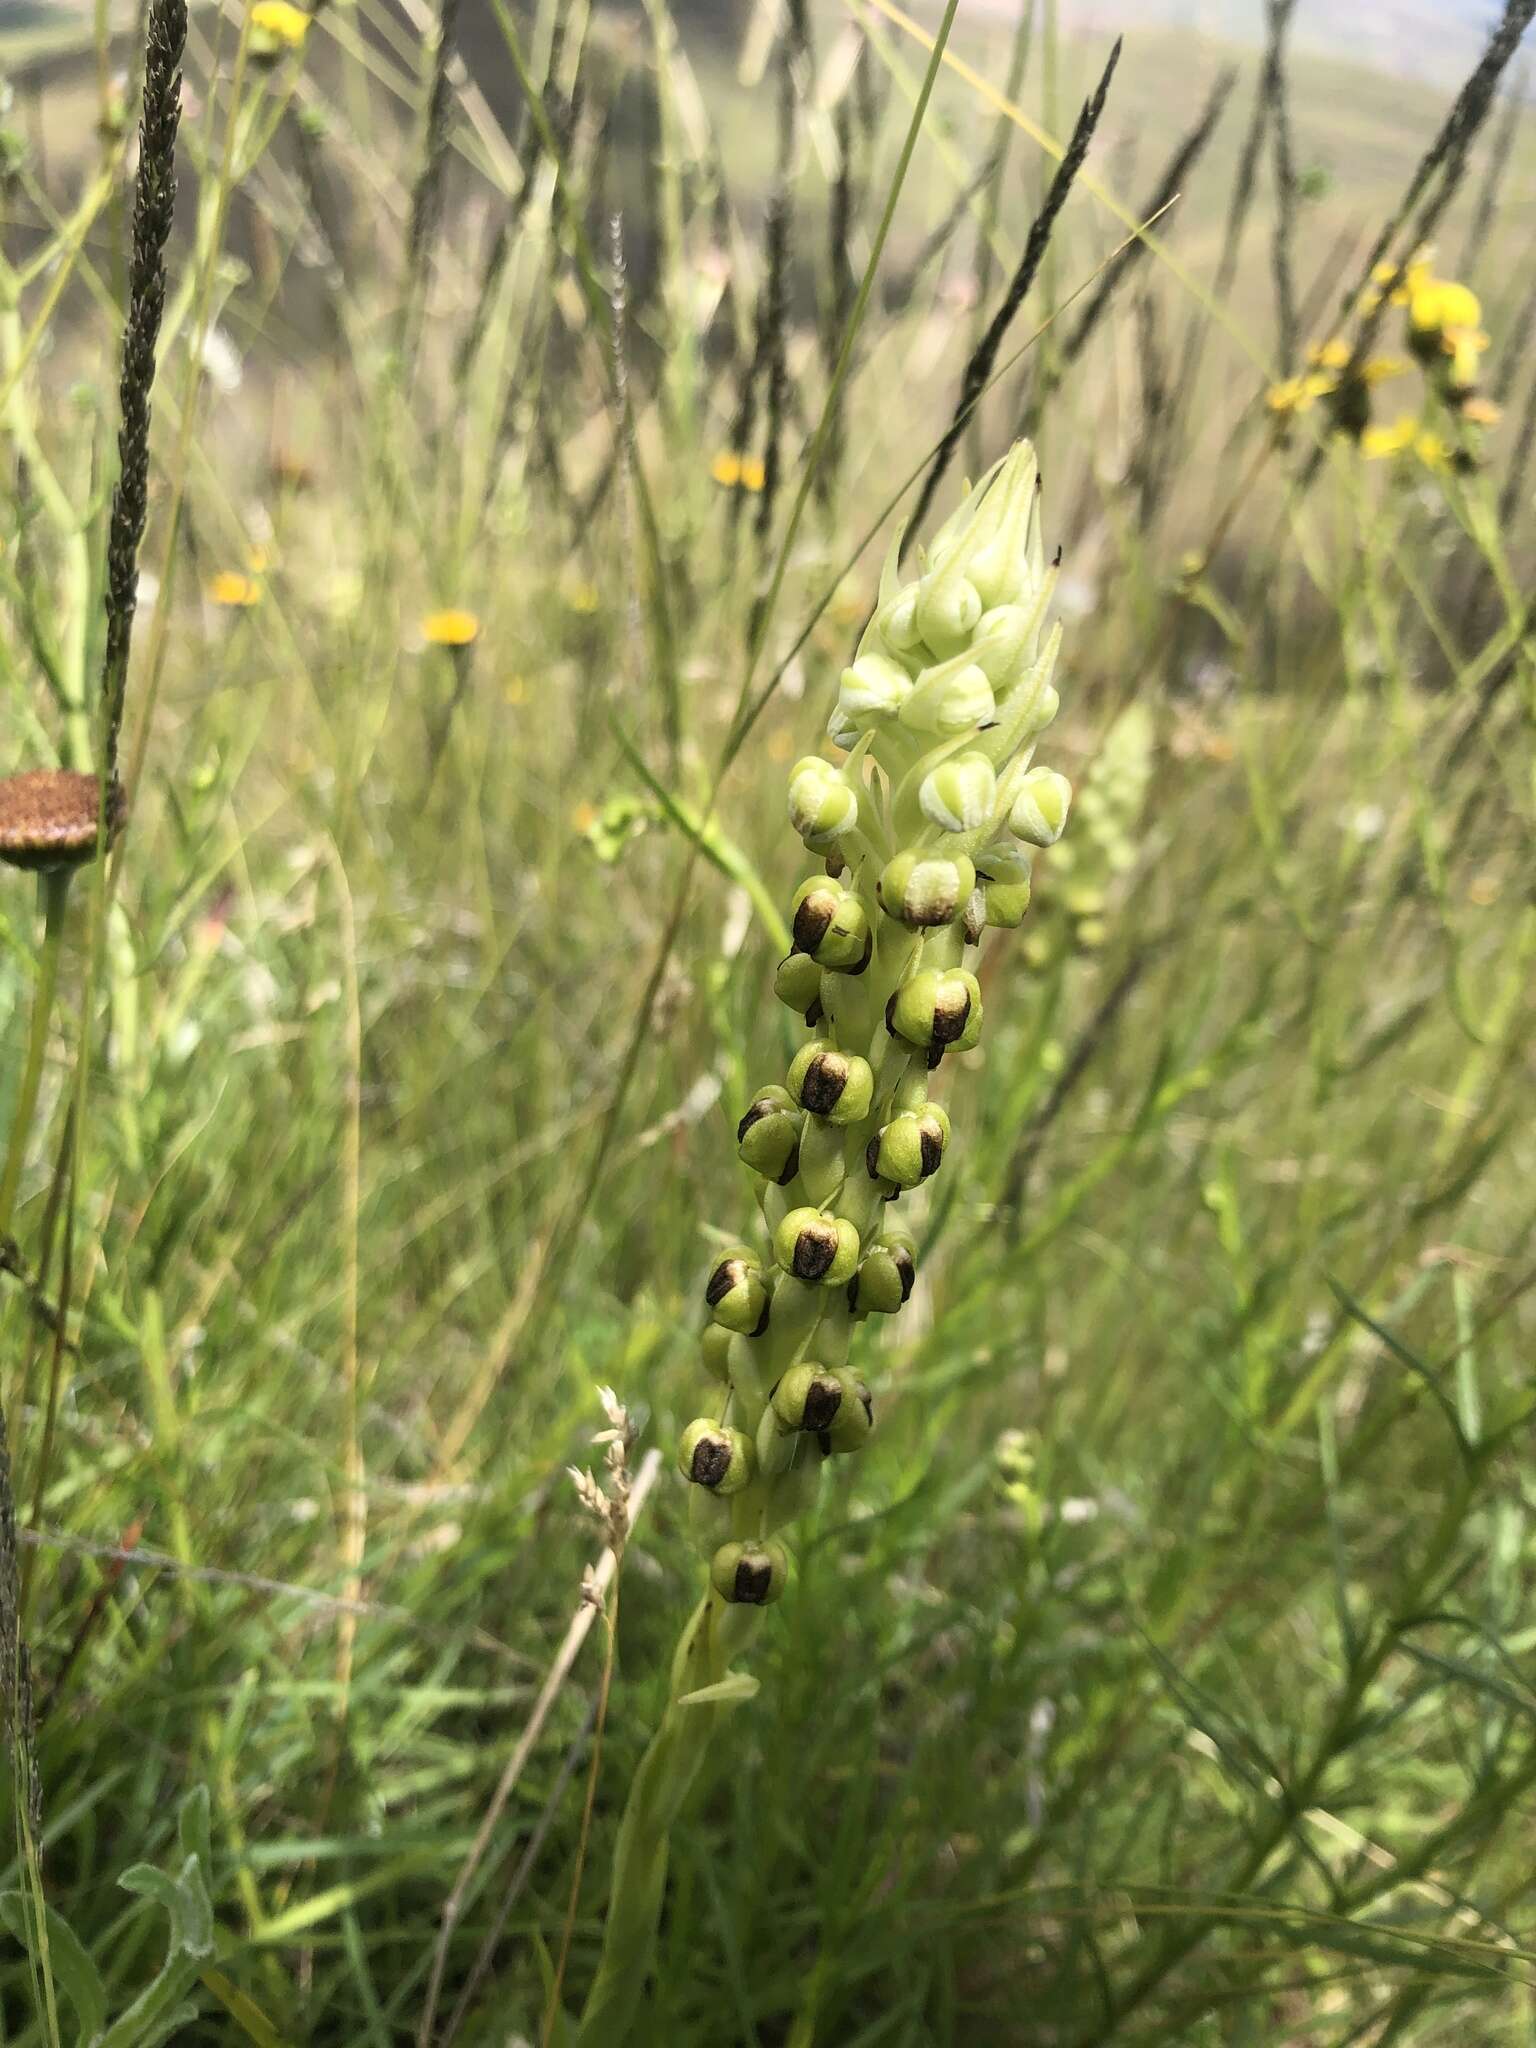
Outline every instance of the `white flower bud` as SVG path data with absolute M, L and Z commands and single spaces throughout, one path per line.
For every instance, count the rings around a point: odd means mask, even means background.
M 858 795 L 838 769 L 819 757 L 804 757 L 791 772 L 788 791 L 788 815 L 793 826 L 811 850 L 825 852 L 856 825 L 858 817 Z
M 985 608 L 979 593 L 953 560 L 928 573 L 919 583 L 914 618 L 922 637 L 941 657 L 952 655 L 968 643 Z
M 1065 777 L 1053 769 L 1037 767 L 1029 770 L 1023 778 L 1009 814 L 1009 827 L 1021 840 L 1038 847 L 1050 847 L 1059 840 L 1065 828 L 1071 801 L 1071 786 Z
M 951 737 L 991 722 L 997 707 L 992 687 L 982 669 L 964 655 L 925 670 L 901 708 L 900 721 L 912 730 Z
M 841 673 L 838 709 L 847 723 L 860 730 L 876 721 L 896 715 L 913 688 L 912 678 L 897 661 L 877 653 L 865 653 Z
M 966 833 L 979 830 L 990 823 L 997 795 L 996 775 L 992 763 L 985 755 L 975 751 L 962 753 L 940 764 L 924 778 L 919 791 L 919 804 L 925 818 L 947 832 Z

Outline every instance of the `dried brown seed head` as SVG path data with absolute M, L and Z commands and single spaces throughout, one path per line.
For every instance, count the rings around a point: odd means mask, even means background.
M 0 861 L 27 871 L 78 866 L 93 859 L 97 849 L 100 784 L 94 775 L 68 770 L 32 770 L 0 778 Z M 121 785 L 114 780 L 107 795 L 106 842 L 109 849 L 122 825 L 127 805 Z

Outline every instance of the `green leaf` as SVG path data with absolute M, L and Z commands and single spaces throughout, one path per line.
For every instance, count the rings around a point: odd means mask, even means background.
M 63 1917 L 50 1907 L 46 1909 L 46 1937 L 48 1965 L 75 2012 L 82 2044 L 95 2042 L 106 2022 L 106 1991 L 93 1960 Z M 33 1924 L 24 1895 L 19 1891 L 0 1893 L 0 1921 L 24 1949 L 31 1945 Z
M 685 1707 L 712 1704 L 728 1704 L 743 1703 L 755 1697 L 760 1689 L 760 1681 L 750 1674 L 731 1672 L 721 1679 L 680 1697 L 677 1704 Z

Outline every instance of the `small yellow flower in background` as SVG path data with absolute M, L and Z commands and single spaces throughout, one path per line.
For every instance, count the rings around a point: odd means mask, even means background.
M 265 543 L 256 543 L 249 548 L 247 558 L 248 568 L 251 574 L 258 577 L 265 573 L 271 562 L 271 550 Z
M 1476 329 L 1480 327 L 1482 310 L 1477 296 L 1467 287 L 1451 281 L 1428 278 L 1411 290 L 1408 302 L 1410 328 L 1418 335 L 1442 334 L 1448 330 L 1461 328 Z
M 1465 399 L 1460 408 L 1462 418 L 1474 426 L 1493 427 L 1502 419 L 1502 408 L 1495 402 L 1483 396 L 1474 395 Z
M 241 609 L 253 607 L 261 600 L 261 586 L 254 576 L 234 571 L 221 571 L 212 578 L 207 587 L 207 596 L 213 604 L 222 608 Z
M 257 0 L 251 11 L 252 47 L 254 54 L 272 56 L 284 49 L 298 51 L 304 46 L 311 23 L 310 15 L 289 0 Z
M 462 648 L 470 645 L 478 638 L 480 627 L 479 619 L 474 613 L 464 609 L 446 608 L 428 614 L 422 619 L 420 629 L 424 640 L 428 645 L 447 648 Z
M 1413 442 L 1413 450 L 1418 459 L 1429 469 L 1439 471 L 1449 467 L 1452 451 L 1443 438 L 1432 430 L 1425 430 L 1417 435 Z
M 1366 459 L 1378 459 L 1389 458 L 1405 452 L 1412 447 L 1419 428 L 1418 416 L 1405 414 L 1389 424 L 1367 427 L 1360 439 L 1361 452 Z
M 509 679 L 504 687 L 503 694 L 506 703 L 514 707 L 522 705 L 526 700 L 527 694 L 526 683 L 519 674 Z
M 1381 304 L 1383 291 L 1390 286 L 1389 303 L 1396 305 L 1407 305 L 1415 290 L 1432 281 L 1429 250 L 1421 249 L 1405 265 L 1389 260 L 1378 263 L 1372 273 L 1373 289 L 1368 289 L 1362 297 L 1362 310 L 1369 312 Z
M 1441 347 L 1451 360 L 1449 379 L 1452 390 L 1470 390 L 1476 383 L 1480 355 L 1489 347 L 1490 337 L 1486 332 L 1471 326 L 1444 329 L 1441 338 Z
M 598 611 L 600 604 L 600 594 L 596 585 L 588 580 L 570 580 L 564 585 L 562 595 L 567 606 L 572 612 L 585 616 L 593 615 Z
M 1288 378 L 1270 387 L 1266 394 L 1266 405 L 1271 412 L 1278 416 L 1298 413 L 1309 408 L 1317 398 L 1325 394 L 1333 388 L 1333 379 L 1325 373 L 1316 372 L 1303 376 Z
M 1307 360 L 1317 368 L 1341 371 L 1348 364 L 1352 352 L 1349 344 L 1342 337 L 1334 337 L 1325 342 L 1311 344 L 1307 351 Z
M 1407 372 L 1409 365 L 1400 357 L 1383 356 L 1369 358 L 1361 365 L 1360 374 L 1363 381 L 1369 386 L 1390 380 Z
M 585 834 L 595 825 L 600 815 L 598 808 L 589 801 L 582 801 L 575 806 L 571 814 L 571 824 L 575 831 Z
M 760 457 L 738 455 L 730 451 L 720 451 L 711 464 L 711 478 L 724 488 L 740 488 L 754 493 L 763 491 L 765 481 L 765 465 Z

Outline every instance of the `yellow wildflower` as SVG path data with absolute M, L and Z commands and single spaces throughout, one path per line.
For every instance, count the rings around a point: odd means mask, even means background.
M 714 458 L 711 467 L 711 478 L 723 488 L 732 488 L 741 484 L 742 462 L 740 456 L 728 451 L 720 451 Z
M 1450 464 L 1451 451 L 1442 437 L 1431 430 L 1424 430 L 1416 435 L 1413 444 L 1414 453 L 1427 468 L 1438 471 L 1446 469 Z
M 580 615 L 589 616 L 597 612 L 600 604 L 600 594 L 595 584 L 586 580 L 577 579 L 566 582 L 563 592 L 565 602 L 570 610 Z
M 741 464 L 740 484 L 743 489 L 755 493 L 762 492 L 765 484 L 765 465 L 760 457 L 744 457 Z
M 1451 387 L 1456 390 L 1469 390 L 1476 383 L 1479 356 L 1488 348 L 1490 338 L 1486 332 L 1472 327 L 1457 327 L 1443 330 L 1440 344 L 1451 360 L 1449 379 Z
M 1432 281 L 1428 250 L 1420 250 L 1404 265 L 1392 260 L 1379 261 L 1372 272 L 1373 288 L 1362 294 L 1362 310 L 1371 311 L 1381 304 L 1383 291 L 1390 285 L 1389 304 L 1406 306 L 1416 290 Z
M 587 833 L 597 821 L 600 814 L 597 807 L 589 801 L 581 801 L 573 809 L 571 816 L 572 827 L 579 833 Z
M 257 0 L 251 12 L 252 46 L 257 55 L 276 55 L 281 49 L 296 50 L 303 48 L 311 22 L 310 16 L 289 0 Z
M 1491 427 L 1497 424 L 1502 417 L 1502 409 L 1497 403 L 1483 396 L 1475 395 L 1466 398 L 1460 408 L 1462 418 L 1474 426 Z
M 1419 283 L 1410 293 L 1408 307 L 1410 327 L 1417 336 L 1433 335 L 1457 328 L 1479 328 L 1481 321 L 1481 305 L 1475 294 L 1467 287 L 1451 281 L 1428 278 Z
M 1326 372 L 1315 371 L 1302 376 L 1292 377 L 1270 387 L 1266 395 L 1266 404 L 1271 412 L 1281 416 L 1306 410 L 1319 397 L 1332 391 L 1336 380 Z
M 215 575 L 208 584 L 206 594 L 212 603 L 222 608 L 243 609 L 255 606 L 260 600 L 261 586 L 253 576 L 234 571 L 222 571 Z
M 1390 424 L 1367 427 L 1361 437 L 1360 444 L 1362 455 L 1367 459 L 1381 459 L 1396 456 L 1411 448 L 1419 429 L 1417 417 L 1406 413 Z
M 1349 344 L 1342 337 L 1333 337 L 1325 342 L 1311 344 L 1307 351 L 1307 360 L 1319 369 L 1340 370 L 1347 366 L 1352 352 Z
M 479 637 L 480 625 L 477 615 L 465 609 L 446 608 L 431 612 L 422 619 L 420 628 L 423 639 L 428 645 L 452 649 L 467 647 Z
M 1361 366 L 1360 376 L 1368 386 L 1389 380 L 1405 373 L 1409 366 L 1402 358 L 1388 356 L 1368 358 Z

